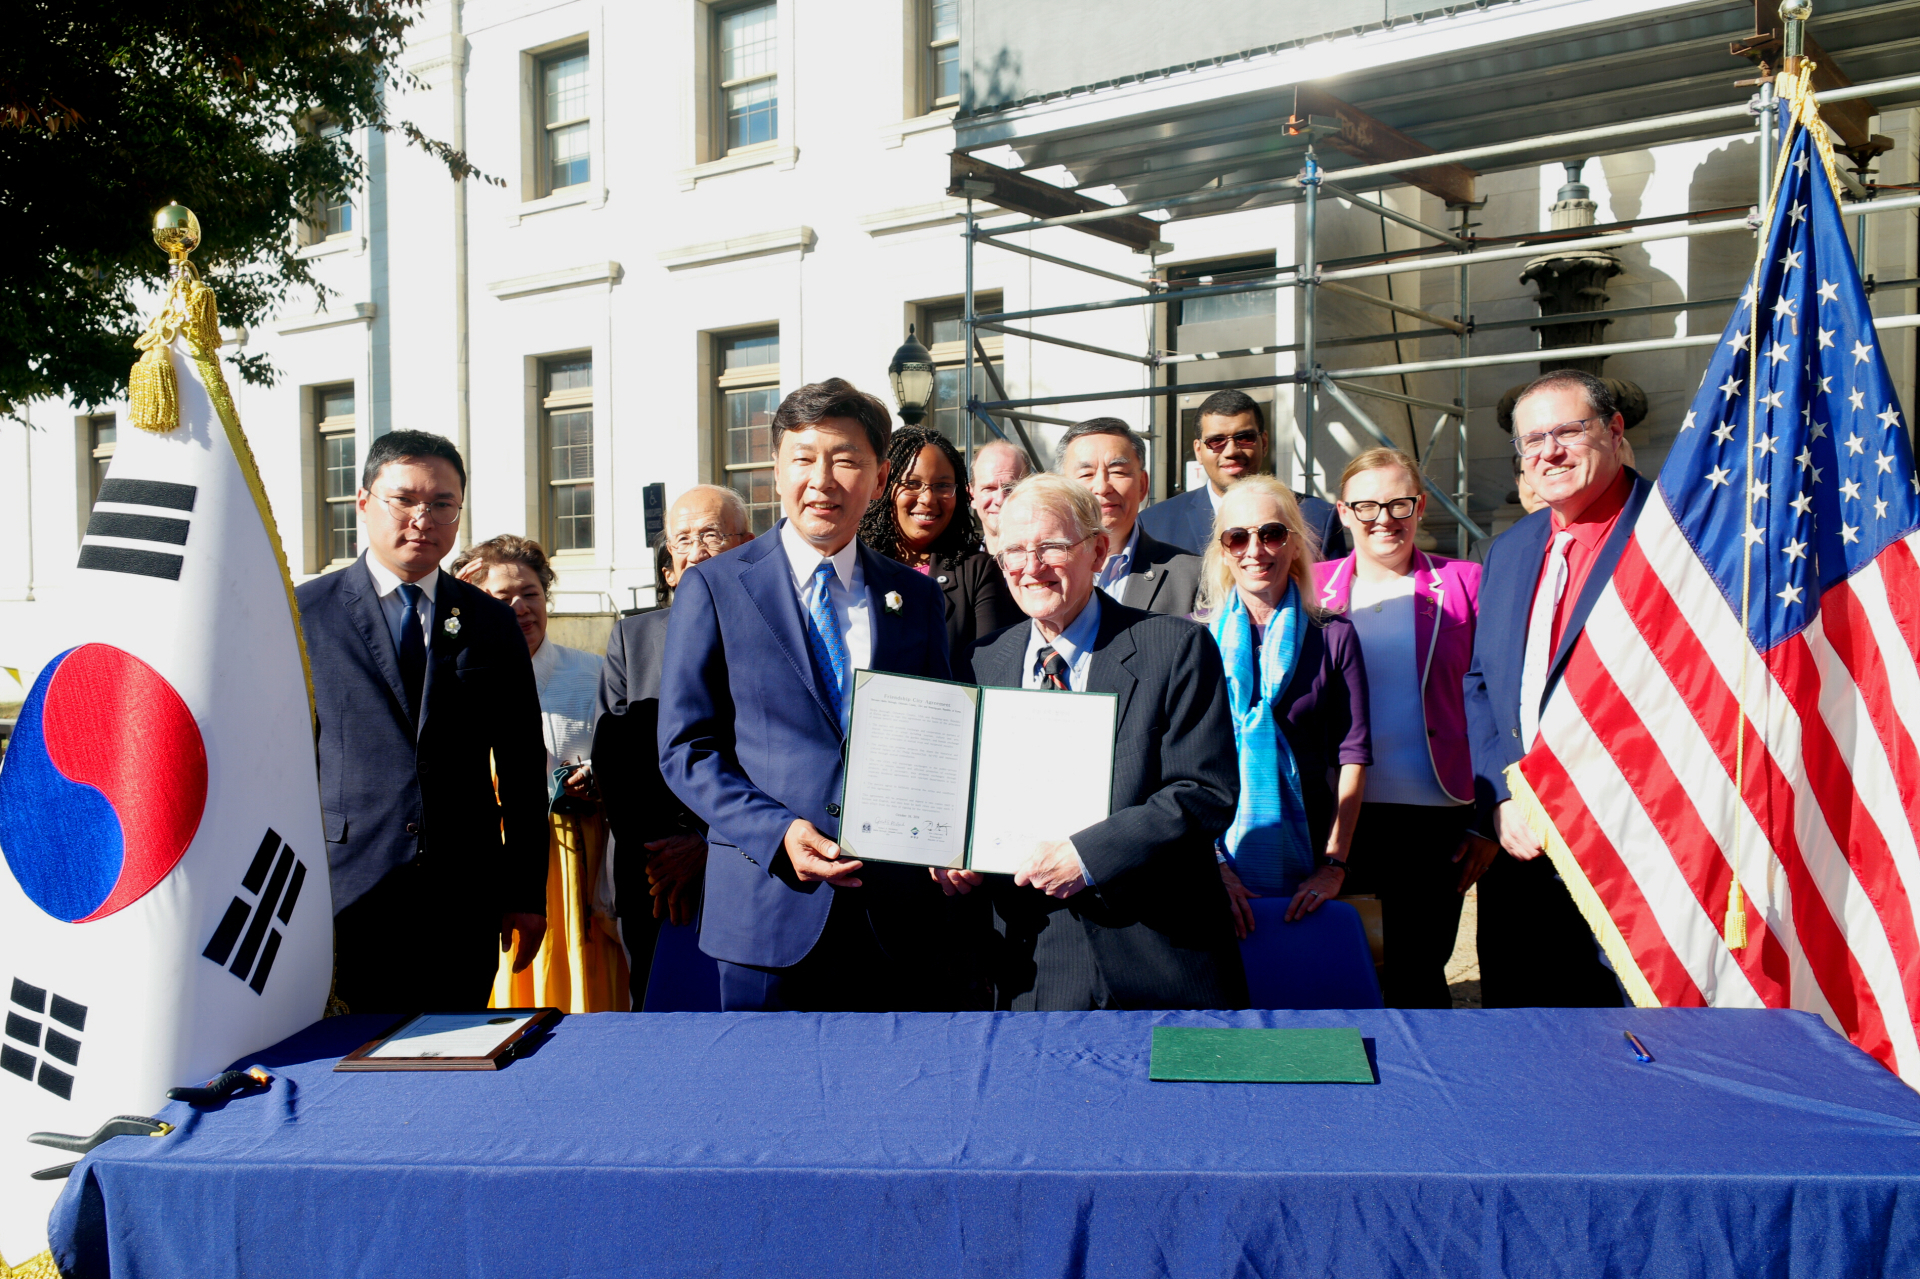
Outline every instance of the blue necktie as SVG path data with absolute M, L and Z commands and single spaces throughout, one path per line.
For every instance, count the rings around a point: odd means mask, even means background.
M 416 584 L 404 583 L 398 587 L 405 606 L 398 649 L 399 664 L 408 701 L 408 710 L 417 724 L 427 659 L 421 608 L 425 594 Z
M 828 700 L 837 724 L 844 728 L 846 691 L 850 662 L 830 599 L 829 583 L 834 571 L 831 561 L 823 560 L 813 574 L 813 592 L 809 610 L 809 638 L 814 658 L 828 693 Z

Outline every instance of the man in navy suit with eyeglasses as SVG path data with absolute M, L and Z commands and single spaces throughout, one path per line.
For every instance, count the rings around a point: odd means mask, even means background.
M 729 1011 L 906 1011 L 988 1006 L 980 948 L 988 929 L 979 898 L 945 894 L 947 872 L 854 860 L 837 845 L 845 728 L 855 669 L 948 678 L 949 666 L 942 594 L 928 577 L 864 548 L 855 535 L 868 502 L 885 487 L 890 416 L 883 404 L 839 378 L 796 389 L 781 403 L 772 423 L 776 481 L 786 517 L 756 541 L 690 567 L 676 588 L 661 677 L 658 741 L 666 784 L 710 829 L 699 944 L 719 962 L 722 1006 Z

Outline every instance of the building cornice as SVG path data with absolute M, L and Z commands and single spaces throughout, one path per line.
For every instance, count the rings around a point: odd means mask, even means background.
M 812 248 L 817 238 L 811 226 L 801 226 L 749 236 L 691 245 L 659 252 L 658 259 L 670 272 L 724 262 L 793 251 L 804 252 Z
M 275 332 L 284 336 L 355 324 L 370 324 L 377 317 L 377 305 L 370 302 L 361 302 L 344 309 L 315 312 L 311 314 L 280 319 L 275 324 Z
M 625 271 L 618 261 L 605 261 L 552 272 L 491 282 L 485 287 L 495 298 L 505 300 L 538 294 L 598 285 L 610 287 L 621 280 Z

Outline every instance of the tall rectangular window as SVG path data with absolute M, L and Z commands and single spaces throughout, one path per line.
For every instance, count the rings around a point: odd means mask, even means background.
M 721 337 L 717 344 L 717 419 L 721 435 L 722 481 L 741 495 L 748 508 L 752 532 L 757 535 L 771 528 L 781 514 L 775 479 L 771 424 L 779 402 L 780 351 L 778 330 Z
M 589 356 L 573 356 L 549 361 L 544 365 L 542 423 L 547 489 L 547 545 L 553 551 L 585 551 L 594 549 L 594 489 L 592 363 Z
M 541 142 L 547 193 L 589 182 L 591 175 L 588 87 L 588 49 L 577 48 L 546 58 L 540 64 Z
M 313 392 L 318 470 L 319 549 L 323 565 L 334 565 L 352 562 L 358 556 L 356 494 L 358 488 L 355 391 L 351 384 L 318 388 Z
M 117 432 L 117 417 L 113 414 L 91 416 L 87 421 L 88 469 L 90 488 L 90 502 L 97 500 L 102 482 L 106 476 L 116 446 Z
M 353 229 L 353 207 L 350 192 L 323 200 L 319 222 L 322 235 L 327 238 L 350 234 Z M 328 122 L 321 127 L 320 132 L 325 139 L 338 139 L 345 132 L 339 123 Z
M 930 8 L 927 24 L 928 35 L 928 108 L 932 109 L 954 104 L 959 101 L 959 0 L 929 0 Z
M 776 4 L 761 4 L 717 13 L 720 101 L 726 151 L 774 142 L 778 135 L 778 105 Z
M 920 334 L 936 365 L 934 390 L 926 423 L 957 444 L 965 439 L 965 401 L 964 390 L 966 350 L 963 300 L 954 300 L 920 306 Z M 1004 341 L 999 333 L 982 330 L 979 335 L 994 373 L 1004 385 L 1004 367 L 1000 359 Z M 1003 309 L 999 293 L 980 293 L 975 296 L 976 316 L 996 315 Z M 979 366 L 976 351 L 975 398 L 985 400 L 997 399 L 987 372 Z M 980 443 L 985 427 L 976 427 L 975 442 Z

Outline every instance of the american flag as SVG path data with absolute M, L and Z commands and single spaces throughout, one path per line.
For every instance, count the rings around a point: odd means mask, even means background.
M 1920 943 L 1915 904 L 1920 874 L 1920 480 L 1821 149 L 1807 127 L 1807 103 L 1789 118 L 1785 150 L 1755 269 L 1619 562 L 1540 717 L 1540 736 L 1517 769 L 1523 806 L 1529 793 L 1553 828 L 1548 849 L 1636 1001 L 1644 1006 L 1787 1007 L 1815 1012 L 1909 1082 L 1920 1086 Z M 1746 922 L 1746 945 L 1727 944 L 1730 889 L 1737 875 Z

